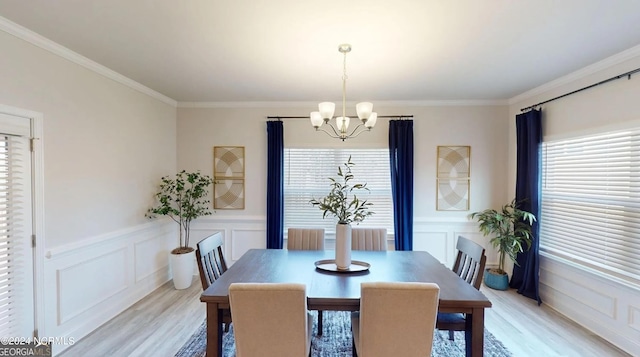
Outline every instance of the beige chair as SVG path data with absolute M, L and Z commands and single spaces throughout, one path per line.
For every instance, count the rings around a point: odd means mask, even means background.
M 478 244 L 459 235 L 456 247 L 458 251 L 457 257 L 452 270 L 465 281 L 479 290 L 481 285 L 486 261 L 485 249 Z M 465 331 L 465 315 L 461 313 L 438 313 L 436 328 L 439 330 L 449 330 L 449 340 L 454 340 L 454 331 Z
M 384 228 L 352 228 L 352 250 L 381 251 L 387 251 L 387 230 Z
M 325 241 L 324 236 L 325 230 L 323 229 L 288 228 L 287 239 L 287 250 L 324 250 L 325 246 Z M 318 310 L 318 335 L 322 335 L 323 329 L 323 314 L 322 310 Z
M 281 283 L 232 283 L 229 288 L 229 297 L 231 309 L 234 319 L 234 329 L 237 357 L 257 357 L 310 356 L 312 319 L 307 309 L 307 301 L 306 288 L 305 284 Z
M 223 239 L 221 233 L 217 233 L 203 239 L 197 243 L 196 256 L 201 283 L 204 291 L 228 269 L 224 258 L 222 246 L 223 244 Z M 225 331 L 229 332 L 229 326 L 232 321 L 230 310 L 223 310 L 223 322 L 225 325 Z
M 431 355 L 433 336 L 439 300 L 439 285 L 432 283 L 409 282 L 405 283 L 393 282 L 368 282 L 361 284 L 360 312 L 352 313 L 352 328 L 354 340 L 354 356 L 373 357 L 401 356 L 406 357 L 418 356 L 423 357 Z
M 293 228 L 289 228 L 287 236 L 287 250 L 324 250 L 325 244 L 324 233 L 325 233 L 324 229 L 315 229 Z

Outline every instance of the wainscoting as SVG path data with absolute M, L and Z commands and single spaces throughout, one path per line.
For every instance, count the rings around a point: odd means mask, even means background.
M 72 338 L 77 341 L 133 304 L 159 287 L 170 279 L 168 252 L 176 246 L 177 225 L 171 221 L 156 221 L 88 239 L 75 244 L 47 249 L 44 264 L 44 299 L 45 303 L 44 316 L 45 326 L 39 333 L 40 337 L 57 337 Z M 53 344 L 54 356 L 69 346 Z
M 168 252 L 176 245 L 177 227 L 172 221 L 156 221 L 89 239 L 77 244 L 53 248 L 47 251 L 44 263 L 44 276 L 45 326 L 39 335 L 80 339 L 170 279 Z M 640 291 L 630 285 L 609 280 L 548 256 L 541 256 L 541 295 L 545 304 L 632 354 L 640 350 L 640 303 L 637 298 Z M 487 247 L 487 266 L 497 266 L 497 254 L 488 246 L 488 239 L 478 233 L 476 223 L 467 220 L 441 219 L 422 217 L 414 220 L 414 250 L 428 251 L 448 267 L 452 265 L 456 256 L 455 241 L 460 234 Z M 192 224 L 191 243 L 192 247 L 201 239 L 215 232 L 221 232 L 224 238 L 225 257 L 230 266 L 251 248 L 265 248 L 266 225 L 264 216 L 231 216 L 215 215 L 200 219 Z M 326 249 L 334 249 L 334 236 L 327 235 Z M 61 352 L 66 346 L 54 345 L 54 354 Z M 394 250 L 393 236 L 389 236 L 388 249 Z
M 614 281 L 595 271 L 591 272 L 570 262 L 542 253 L 540 261 L 540 292 L 543 302 L 552 308 L 634 356 L 640 356 L 640 302 L 640 290 L 637 286 L 621 281 Z

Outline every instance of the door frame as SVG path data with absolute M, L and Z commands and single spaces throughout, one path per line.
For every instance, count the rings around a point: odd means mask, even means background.
M 0 104 L 0 113 L 26 118 L 31 120 L 31 132 L 33 140 L 33 149 L 31 153 L 32 177 L 32 209 L 33 213 L 32 222 L 32 231 L 36 238 L 36 246 L 33 251 L 34 297 L 35 310 L 34 313 L 35 321 L 34 321 L 36 332 L 41 336 L 46 335 L 44 329 L 45 324 L 44 277 L 45 240 L 44 225 L 44 190 L 43 123 L 43 114 L 39 112 L 24 109 Z

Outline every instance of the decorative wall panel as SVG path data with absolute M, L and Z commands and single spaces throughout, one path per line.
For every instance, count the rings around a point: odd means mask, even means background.
M 469 209 L 470 175 L 470 146 L 438 146 L 437 151 L 437 210 L 450 211 L 464 211 Z
M 214 149 L 214 209 L 244 209 L 244 200 L 245 166 L 244 147 L 226 147 L 216 146 Z

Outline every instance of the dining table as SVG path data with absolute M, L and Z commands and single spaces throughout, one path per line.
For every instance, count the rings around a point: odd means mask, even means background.
M 440 288 L 438 311 L 444 313 L 466 313 L 465 346 L 467 356 L 477 357 L 483 356 L 484 338 L 484 311 L 493 305 L 484 294 L 466 282 L 426 251 L 352 251 L 353 269 L 347 272 L 327 268 L 326 262 L 335 258 L 335 251 L 298 251 L 279 249 L 251 249 L 241 256 L 233 265 L 202 293 L 200 300 L 206 304 L 207 340 L 206 353 L 207 357 L 222 357 L 222 340 L 223 332 L 222 315 L 224 310 L 230 309 L 229 298 L 229 286 L 234 283 L 301 283 L 307 285 L 307 302 L 309 310 L 342 311 L 358 311 L 360 306 L 360 285 L 364 282 L 421 282 L 436 283 Z

